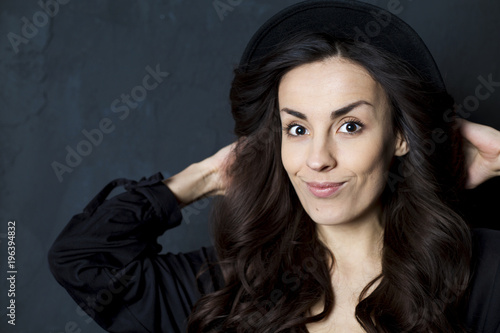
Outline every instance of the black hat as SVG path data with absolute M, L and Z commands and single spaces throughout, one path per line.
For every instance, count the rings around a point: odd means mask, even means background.
M 339 39 L 350 39 L 368 43 L 389 53 L 393 54 L 409 63 L 425 78 L 439 90 L 447 91 L 438 68 L 430 52 L 418 34 L 405 22 L 389 11 L 373 5 L 352 0 L 308 0 L 288 7 L 277 13 L 261 26 L 251 39 L 244 52 L 239 64 L 250 66 L 257 63 L 271 51 L 281 42 L 299 32 L 325 32 Z

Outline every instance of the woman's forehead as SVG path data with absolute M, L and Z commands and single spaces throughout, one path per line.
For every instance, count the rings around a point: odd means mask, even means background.
M 387 101 L 386 95 L 380 84 L 376 82 L 365 68 L 357 64 L 339 57 L 335 57 L 312 63 L 305 64 L 297 67 L 289 71 L 281 80 L 278 92 L 278 100 L 280 109 L 284 108 L 299 109 L 306 111 L 314 106 L 327 108 L 333 110 L 357 101 L 362 100 L 372 105 L 377 109 L 386 107 Z

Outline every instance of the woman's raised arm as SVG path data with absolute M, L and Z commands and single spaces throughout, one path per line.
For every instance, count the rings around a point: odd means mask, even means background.
M 234 159 L 232 153 L 236 142 L 221 149 L 215 154 L 200 162 L 191 165 L 179 173 L 163 181 L 163 183 L 169 187 L 176 197 L 181 206 L 187 205 L 205 196 L 218 195 L 223 195 L 227 186 L 228 181 L 226 174 L 226 169 Z
M 463 119 L 459 119 L 460 129 L 462 134 L 465 139 L 465 149 L 468 173 L 466 187 L 473 188 L 489 179 L 500 175 L 500 132 L 491 127 L 471 122 Z
M 185 205 L 204 196 L 224 193 L 226 181 L 224 176 L 227 157 L 232 148 L 228 146 L 213 156 L 191 166 L 169 179 L 164 179 L 160 173 L 138 182 L 124 179 L 114 180 L 102 189 L 80 214 L 74 215 L 49 250 L 49 265 L 54 276 L 84 311 L 101 326 L 111 332 L 185 332 L 186 319 L 201 294 L 219 289 L 221 281 L 219 269 L 212 265 L 197 279 L 198 270 L 207 263 L 217 261 L 213 248 L 205 248 L 185 254 L 159 254 L 161 247 L 157 241 L 158 236 L 180 224 L 182 219 L 179 203 Z M 124 186 L 127 191 L 108 199 L 108 195 L 116 186 Z

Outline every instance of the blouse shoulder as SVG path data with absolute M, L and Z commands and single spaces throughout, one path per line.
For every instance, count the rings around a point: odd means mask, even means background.
M 491 247 L 496 248 L 497 251 L 500 251 L 500 230 L 487 229 L 483 228 L 476 228 L 472 230 L 472 234 L 475 245 L 485 245 Z
M 470 293 L 467 316 L 467 320 L 474 332 L 493 333 L 500 333 L 500 231 L 488 229 L 472 229 L 473 248 L 472 269 L 472 279 L 469 287 Z

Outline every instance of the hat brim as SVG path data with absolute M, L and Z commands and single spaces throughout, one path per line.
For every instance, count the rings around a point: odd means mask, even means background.
M 336 38 L 354 40 L 367 43 L 395 55 L 413 66 L 421 76 L 428 80 L 437 88 L 446 91 L 445 86 L 438 68 L 429 50 L 418 34 L 406 23 L 397 16 L 382 8 L 365 3 L 349 0 L 317 0 L 315 1 L 306 1 L 287 7 L 276 14 L 263 24 L 253 36 L 247 46 L 240 61 L 240 65 L 252 66 L 260 61 L 278 45 L 299 32 L 323 32 L 332 35 Z

